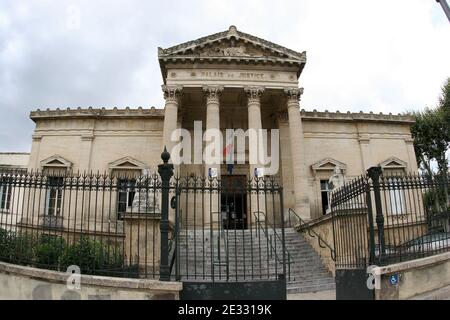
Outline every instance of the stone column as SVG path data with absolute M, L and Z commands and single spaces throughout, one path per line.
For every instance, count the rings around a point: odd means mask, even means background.
M 303 130 L 299 107 L 299 102 L 300 98 L 303 93 L 303 88 L 287 88 L 285 91 L 287 98 L 287 105 L 289 121 L 290 140 L 291 146 L 292 164 L 295 200 L 295 207 L 294 209 L 299 216 L 306 221 L 311 219 L 310 207 L 308 193 L 308 177 L 306 169 L 305 156 L 305 150 Z
M 248 105 L 248 120 L 249 142 L 249 169 L 250 167 L 249 177 L 252 179 L 255 189 L 257 185 L 257 181 L 254 172 L 255 168 L 259 168 L 263 167 L 262 159 L 259 159 L 264 147 L 261 134 L 262 125 L 261 114 L 261 105 L 260 98 L 264 91 L 264 87 L 246 87 L 244 89 L 248 98 L 247 107 Z M 254 213 L 258 216 L 261 221 L 265 221 L 265 198 L 263 194 L 261 195 L 256 194 L 256 189 L 249 196 L 251 205 L 249 214 L 253 215 L 251 219 L 254 220 Z
M 405 138 L 405 143 L 407 151 L 408 157 L 408 169 L 407 167 L 408 172 L 412 173 L 417 174 L 418 170 L 415 154 L 414 146 L 413 141 L 414 143 L 414 139 L 410 138 Z
M 177 129 L 177 120 L 179 103 L 179 99 L 181 95 L 182 91 L 182 86 L 171 86 L 163 85 L 162 88 L 166 102 L 165 101 L 164 122 L 163 137 L 162 151 L 165 145 L 170 154 L 175 143 L 171 141 L 171 135 L 174 130 Z
M 42 137 L 41 135 L 34 134 L 32 137 L 32 145 L 31 149 L 30 158 L 28 166 L 28 170 L 32 170 L 36 171 L 37 170 L 41 170 L 40 165 L 40 148 Z
M 372 158 L 370 152 L 370 138 L 368 134 L 360 134 L 358 138 L 360 148 L 362 165 L 362 172 L 365 172 L 368 168 L 372 166 L 371 160 Z
M 83 172 L 83 171 L 90 172 L 91 168 L 90 165 L 92 149 L 93 139 L 94 141 L 94 136 L 93 132 L 89 132 L 91 133 L 81 135 L 81 142 L 79 162 L 79 170 Z
M 178 116 L 179 100 L 181 96 L 182 92 L 182 86 L 172 86 L 162 85 L 162 89 L 164 94 L 165 101 L 164 118 L 163 139 L 161 149 L 163 151 L 165 146 L 168 152 L 172 154 L 172 149 L 176 142 L 171 142 L 171 136 L 172 132 L 178 128 Z M 169 207 L 169 221 L 174 224 L 175 221 L 175 210 Z M 174 164 L 174 177 L 179 173 L 179 165 Z M 171 154 L 171 160 L 173 157 Z
M 203 86 L 203 91 L 206 98 L 206 130 L 216 129 L 220 131 L 220 109 L 219 105 L 220 101 L 220 96 L 224 88 L 220 86 Z M 205 206 L 204 219 L 205 225 L 216 228 L 221 220 L 220 215 L 220 194 L 216 192 L 212 192 L 210 195 L 208 192 L 208 198 L 206 199 Z M 217 182 L 220 178 L 220 163 L 211 163 L 205 158 L 205 176 L 208 177 L 209 168 L 217 171 L 217 179 L 210 180 L 213 186 L 217 186 Z M 221 155 L 223 147 L 217 150 L 215 141 L 208 141 L 205 146 L 205 150 L 213 150 L 214 156 L 220 155 L 220 159 L 222 159 Z M 210 131 L 208 134 L 215 134 Z

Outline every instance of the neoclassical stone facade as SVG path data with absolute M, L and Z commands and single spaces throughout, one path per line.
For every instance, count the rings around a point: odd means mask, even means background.
M 162 89 L 165 100 L 164 109 L 110 109 L 100 108 L 34 111 L 29 115 L 36 124 L 28 169 L 109 172 L 128 170 L 138 172 L 145 169 L 156 170 L 164 146 L 171 150 L 177 142 L 170 139 L 174 130 L 181 128 L 193 133 L 196 121 L 201 121 L 202 130 L 217 129 L 225 134 L 225 129 L 279 129 L 279 150 L 280 160 L 278 175 L 283 185 L 284 208 L 292 208 L 306 220 L 318 218 L 326 212 L 329 191 L 328 180 L 337 165 L 348 180 L 364 173 L 370 166 L 381 165 L 384 169 L 404 173 L 417 171 L 410 129 L 413 119 L 407 116 L 366 113 L 351 113 L 306 111 L 299 108 L 303 91 L 299 79 L 306 62 L 306 52 L 299 53 L 242 32 L 231 26 L 229 30 L 165 49 L 159 48 L 158 53 L 163 82 Z M 175 170 L 182 175 L 207 175 L 212 167 L 222 177 L 233 175 L 248 178 L 254 175 L 255 169 L 264 165 L 248 162 L 235 164 L 230 174 L 225 163 L 213 164 L 196 163 L 175 165 Z M 245 151 L 246 160 L 250 156 L 248 147 Z M 193 147 L 193 158 L 199 149 Z M 249 140 L 249 145 L 262 142 Z M 204 141 L 201 150 L 209 145 Z

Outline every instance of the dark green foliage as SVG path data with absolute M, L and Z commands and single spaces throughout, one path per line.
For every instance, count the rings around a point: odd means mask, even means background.
M 8 262 L 10 258 L 11 254 L 11 249 L 12 249 L 10 232 L 6 231 L 8 230 L 2 229 L 0 227 L 0 261 L 4 261 Z
M 39 243 L 36 247 L 34 252 L 36 264 L 39 266 L 44 266 L 51 269 L 59 270 L 59 262 L 60 258 L 65 250 L 66 246 L 65 240 L 61 237 L 57 236 L 42 235 Z
M 32 249 L 33 245 L 33 238 L 31 235 L 24 233 L 19 233 L 8 231 L 4 229 L 0 229 L 0 261 L 11 262 L 27 265 L 32 261 L 33 257 L 33 253 Z
M 33 248 L 37 239 L 31 234 L 24 232 L 15 233 L 11 233 L 11 243 L 12 247 L 11 252 L 11 261 L 15 261 L 19 264 L 28 265 L 32 263 L 33 259 Z
M 123 266 L 123 256 L 118 248 L 105 245 L 98 241 L 83 236 L 77 241 L 69 246 L 63 238 L 59 236 L 40 234 L 38 239 L 36 235 L 24 232 L 20 233 L 8 231 L 0 228 L 0 261 L 3 261 L 17 264 L 28 265 L 55 270 L 66 271 L 68 266 L 75 265 L 79 266 L 82 274 L 91 274 L 117 276 L 131 276 L 137 274 L 137 269 L 134 267 L 130 269 Z
M 443 174 L 447 172 L 448 168 L 448 160 L 446 157 L 446 152 L 449 148 L 450 140 L 450 79 L 449 77 L 442 88 L 442 93 L 437 108 L 433 109 L 427 108 L 422 112 L 415 112 L 414 114 L 416 121 L 410 130 L 414 139 L 414 146 L 418 165 L 425 172 L 430 178 L 432 174 L 431 161 L 436 160 L 438 167 L 438 174 Z
M 80 267 L 82 273 L 87 274 L 107 274 L 109 270 L 121 268 L 123 260 L 122 260 L 121 255 L 116 254 L 117 250 L 109 249 L 98 241 L 87 238 L 82 236 L 78 241 L 69 247 L 64 252 L 60 259 L 60 266 L 64 269 L 71 265 L 76 265 Z

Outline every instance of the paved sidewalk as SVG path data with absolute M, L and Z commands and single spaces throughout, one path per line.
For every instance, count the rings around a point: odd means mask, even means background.
M 335 290 L 327 290 L 323 291 L 302 293 L 287 294 L 287 300 L 334 300 L 336 299 L 336 295 Z

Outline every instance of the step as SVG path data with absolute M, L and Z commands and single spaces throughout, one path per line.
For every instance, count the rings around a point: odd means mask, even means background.
M 330 290 L 334 290 L 336 289 L 335 284 L 325 284 L 323 285 L 300 286 L 294 287 L 287 287 L 287 292 L 288 294 L 295 293 L 299 293 L 316 292 Z
M 220 231 L 220 236 L 216 229 L 211 241 L 209 230 L 205 230 L 204 237 L 201 229 L 196 232 L 189 230 L 180 234 L 178 243 L 180 270 L 181 274 L 188 274 L 190 278 L 195 278 L 199 279 L 203 277 L 203 272 L 210 274 L 213 269 L 217 277 L 220 269 L 221 279 L 226 279 L 227 266 L 223 260 L 221 265 L 211 262 L 211 255 L 225 257 L 228 253 L 228 276 L 231 281 L 235 279 L 244 281 L 252 278 L 252 273 L 254 279 L 275 279 L 277 274 L 281 273 L 283 269 L 281 263 L 275 261 L 275 252 L 279 259 L 282 255 L 283 247 L 281 243 L 281 229 L 277 228 L 275 231 L 271 229 L 267 230 L 267 234 L 273 238 L 271 244 L 264 233 L 256 234 L 254 229 L 244 231 L 240 230 L 226 232 Z M 335 289 L 335 280 L 325 267 L 320 257 L 306 239 L 304 234 L 298 232 L 288 227 L 285 231 L 285 250 L 286 263 L 289 255 L 290 265 L 286 265 L 287 289 L 288 293 L 307 292 L 312 292 Z M 217 244 L 219 238 L 220 251 Z

